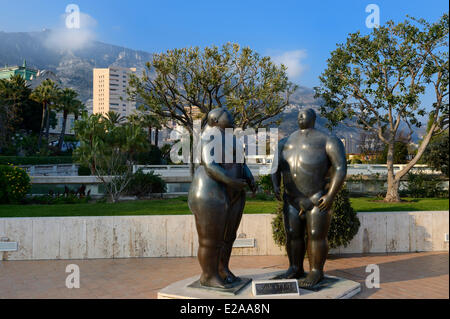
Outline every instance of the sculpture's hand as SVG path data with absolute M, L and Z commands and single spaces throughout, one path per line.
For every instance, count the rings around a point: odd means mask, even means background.
M 230 183 L 228 184 L 233 188 L 239 190 L 245 188 L 246 184 L 247 186 L 247 181 L 244 179 L 234 179 L 236 178 L 232 179 Z
M 255 182 L 253 178 L 251 178 L 247 180 L 247 183 L 250 188 L 250 189 L 253 193 L 254 194 L 256 193 L 257 189 L 256 183 Z
M 333 199 L 330 195 L 327 194 L 323 196 L 319 199 L 319 206 L 318 206 L 320 210 L 324 211 L 328 211 L 331 207 Z
M 278 201 L 282 201 L 281 194 L 281 192 L 280 187 L 274 187 L 274 190 L 275 196 Z

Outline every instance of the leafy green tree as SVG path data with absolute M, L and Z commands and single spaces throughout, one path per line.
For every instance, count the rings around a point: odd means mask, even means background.
M 76 121 L 74 129 L 77 138 L 80 142 L 80 146 L 74 151 L 74 155 L 79 163 L 90 168 L 92 173 L 100 180 L 105 187 L 107 193 L 110 197 L 112 202 L 117 202 L 121 195 L 125 190 L 133 175 L 133 158 L 135 154 L 148 148 L 148 144 L 145 131 L 140 126 L 130 122 L 122 123 L 117 123 L 115 115 L 113 120 L 112 116 L 104 117 L 100 114 L 96 114 L 89 116 L 85 113 L 83 113 L 81 120 Z
M 433 137 L 430 143 L 429 143 L 423 159 L 426 164 L 432 168 L 441 172 L 449 178 L 449 160 L 450 162 L 449 153 L 450 146 L 449 143 L 449 131 L 448 129 L 442 133 L 438 135 Z
M 408 144 L 403 141 L 396 141 L 394 147 L 394 151 L 393 160 L 395 164 L 406 164 L 408 161 L 408 154 L 409 156 L 408 148 Z M 380 157 L 379 162 L 382 163 L 386 163 L 387 161 L 388 150 L 388 146 L 386 145 Z
M 170 155 L 170 151 L 172 147 L 172 144 L 165 144 L 160 148 L 162 164 L 171 164 Z
M 256 127 L 280 113 L 289 102 L 289 97 L 295 89 L 295 85 L 289 82 L 285 66 L 277 66 L 267 57 L 261 57 L 249 48 L 242 48 L 237 44 L 228 43 L 220 48 L 213 46 L 202 50 L 197 47 L 170 50 L 165 53 L 155 54 L 152 61 L 147 63 L 147 69 L 142 78 L 131 76 L 128 92 L 131 98 L 150 108 L 153 112 L 163 117 L 172 118 L 192 132 L 193 124 L 193 119 L 190 111 L 193 106 L 197 106 L 203 114 L 207 114 L 212 109 L 225 106 L 233 111 L 237 125 L 245 129 L 250 126 Z
M 31 90 L 23 77 L 19 75 L 15 75 L 8 79 L 1 79 L 0 82 L 0 146 L 4 146 L 8 144 L 12 135 L 16 132 L 23 120 L 21 111 L 29 101 L 29 97 Z
M 400 201 L 399 190 L 400 181 L 419 160 L 424 152 L 433 134 L 440 130 L 440 113 L 448 107 L 449 64 L 448 55 L 448 39 L 449 27 L 448 14 L 444 14 L 437 22 L 429 23 L 422 19 L 410 19 L 398 24 L 390 21 L 385 25 L 375 29 L 369 35 L 363 36 L 358 32 L 349 35 L 345 44 L 339 44 L 328 60 L 327 68 L 320 77 L 320 86 L 316 88 L 316 96 L 322 98 L 324 102 L 321 112 L 329 121 L 331 126 L 348 119 L 343 123 L 374 132 L 388 148 L 387 153 L 388 186 L 385 201 L 392 202 Z M 425 115 L 425 110 L 420 103 L 420 97 L 429 89 L 434 93 L 434 102 L 432 108 L 434 115 L 431 127 L 413 159 L 401 170 L 394 174 L 394 158 L 397 134 L 401 123 L 406 123 L 410 128 L 421 125 L 419 117 Z
M 202 49 L 197 47 L 168 50 L 167 52 L 153 55 L 153 59 L 146 64 L 146 70 L 141 78 L 134 75 L 130 76 L 129 86 L 127 90 L 130 99 L 147 108 L 153 113 L 163 118 L 173 120 L 193 134 L 193 124 L 196 119 L 193 110 L 197 106 L 204 116 L 214 108 L 227 107 L 234 116 L 236 126 L 245 129 L 249 127 L 257 128 L 261 125 L 268 125 L 274 122 L 273 117 L 282 112 L 289 103 L 289 97 L 295 91 L 296 87 L 293 83 L 289 82 L 285 66 L 276 66 L 269 57 L 262 57 L 248 47 L 242 48 L 237 44 L 227 43 L 220 48 L 213 46 Z M 193 174 L 193 152 L 191 152 L 191 174 Z
M 43 81 L 39 86 L 34 89 L 30 96 L 31 99 L 41 104 L 42 104 L 42 115 L 40 132 L 39 133 L 38 146 L 39 150 L 41 148 L 42 138 L 44 130 L 44 125 L 46 128 L 46 139 L 48 142 L 50 123 L 50 117 L 51 105 L 56 99 L 58 95 L 58 87 L 56 83 L 49 79 Z

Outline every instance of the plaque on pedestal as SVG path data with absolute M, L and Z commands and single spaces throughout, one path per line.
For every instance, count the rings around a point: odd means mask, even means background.
M 293 279 L 287 279 L 283 280 L 275 280 L 253 281 L 252 284 L 252 292 L 254 296 L 263 296 L 267 297 L 272 296 L 284 296 L 299 295 L 299 289 L 297 280 Z

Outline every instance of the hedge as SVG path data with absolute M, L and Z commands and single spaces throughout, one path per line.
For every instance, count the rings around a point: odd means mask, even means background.
M 72 156 L 62 156 L 36 157 L 38 156 L 30 157 L 8 156 L 0 156 L 0 165 L 6 165 L 10 164 L 17 165 L 37 165 L 54 164 L 72 164 L 73 160 Z

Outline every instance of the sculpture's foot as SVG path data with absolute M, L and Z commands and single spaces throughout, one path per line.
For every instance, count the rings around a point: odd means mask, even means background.
M 228 284 L 235 284 L 241 281 L 241 278 L 237 277 L 233 274 L 231 274 L 226 277 L 225 282 Z
M 241 279 L 233 274 L 229 269 L 220 271 L 219 270 L 220 276 L 227 284 L 233 284 L 238 282 L 242 280 Z
M 218 276 L 206 276 L 202 275 L 200 279 L 200 284 L 205 287 L 217 288 L 226 289 L 231 288 L 232 285 L 228 283 L 217 275 Z
M 299 280 L 298 284 L 300 288 L 307 288 L 305 289 L 311 288 L 318 284 L 324 277 L 323 273 L 322 271 L 314 270 L 310 272 L 309 272 L 305 279 Z
M 274 279 L 299 279 L 305 277 L 305 273 L 303 269 L 299 269 L 295 267 L 290 267 L 286 272 L 279 275 L 273 278 Z

